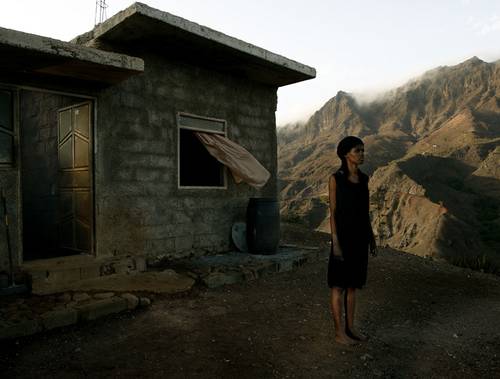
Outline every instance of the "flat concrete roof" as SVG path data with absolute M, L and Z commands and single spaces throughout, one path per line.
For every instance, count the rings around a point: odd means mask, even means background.
M 120 12 L 96 27 L 91 31 L 75 38 L 72 42 L 105 49 L 129 52 L 153 51 L 177 59 L 246 77 L 250 79 L 277 86 L 281 86 L 315 78 L 316 74 L 315 69 L 222 33 L 163 11 L 158 10 L 141 3 L 135 3 L 128 8 Z
M 0 81 L 17 84 L 42 85 L 61 83 L 89 83 L 99 86 L 110 85 L 121 81 L 130 76 L 144 71 L 144 63 L 142 59 L 121 54 L 104 51 L 54 39 L 3 28 L 0 29 Z

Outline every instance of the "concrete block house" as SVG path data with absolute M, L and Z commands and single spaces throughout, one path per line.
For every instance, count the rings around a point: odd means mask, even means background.
M 69 280 L 85 279 L 113 272 L 144 269 L 145 260 L 218 253 L 231 250 L 231 225 L 244 218 L 249 197 L 277 197 L 277 151 L 275 114 L 279 87 L 316 77 L 314 69 L 221 33 L 139 3 L 135 3 L 85 34 L 67 42 L 0 28 L 0 185 L 8 223 L 2 223 L 0 238 L 0 272 L 22 271 L 31 273 L 34 282 L 55 280 L 62 274 Z M 236 184 L 226 168 L 209 155 L 194 135 L 195 131 L 220 134 L 244 147 L 272 174 L 264 188 L 256 189 L 243 183 Z

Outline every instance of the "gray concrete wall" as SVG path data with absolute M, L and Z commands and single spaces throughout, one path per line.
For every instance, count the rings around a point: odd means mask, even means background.
M 275 116 L 278 89 L 210 70 L 172 62 L 155 55 L 145 55 L 145 73 L 129 79 L 123 83 L 103 91 L 98 98 L 96 134 L 95 180 L 96 192 L 96 234 L 98 255 L 144 255 L 160 258 L 178 257 L 228 251 L 231 247 L 230 231 L 234 220 L 244 220 L 249 197 L 277 196 L 277 162 Z M 236 185 L 228 171 L 228 189 L 178 189 L 177 172 L 177 111 L 226 120 L 229 138 L 245 147 L 273 174 L 267 185 L 260 192 L 245 184 Z

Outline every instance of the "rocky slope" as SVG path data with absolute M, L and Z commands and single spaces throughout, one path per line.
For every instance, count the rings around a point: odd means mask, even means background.
M 357 135 L 365 141 L 366 163 L 362 169 L 371 175 L 371 204 L 373 224 L 380 243 L 418 255 L 440 257 L 461 264 L 484 266 L 497 261 L 500 255 L 500 62 L 486 63 L 475 57 L 455 66 L 436 68 L 369 103 L 359 104 L 353 96 L 341 91 L 330 100 L 303 125 L 297 124 L 280 129 L 278 133 L 279 169 L 283 218 L 289 221 L 301 222 L 315 229 L 328 231 L 328 206 L 327 185 L 328 177 L 340 164 L 335 151 L 338 141 L 348 135 Z

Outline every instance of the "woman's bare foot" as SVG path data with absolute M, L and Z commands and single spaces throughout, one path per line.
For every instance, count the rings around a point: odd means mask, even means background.
M 357 342 L 345 334 L 336 334 L 335 339 L 336 342 L 343 345 L 352 346 L 357 344 Z
M 369 338 L 369 337 L 353 329 L 347 329 L 346 331 L 346 335 L 351 339 L 357 341 L 364 342 L 368 340 Z

